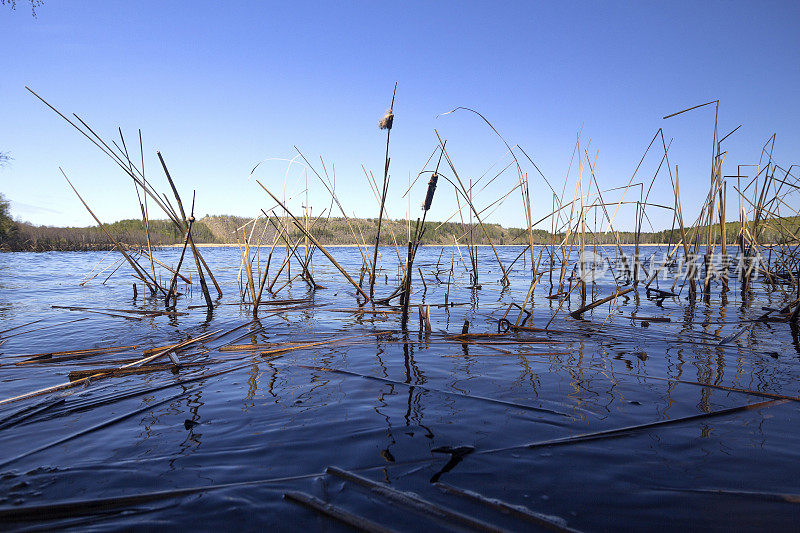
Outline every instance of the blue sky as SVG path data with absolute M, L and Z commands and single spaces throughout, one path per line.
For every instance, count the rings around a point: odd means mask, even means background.
M 386 135 L 376 125 L 389 104 L 394 83 L 398 83 L 391 147 L 390 217 L 404 216 L 409 203 L 399 198 L 437 144 L 434 128 L 444 137 L 460 177 L 477 179 L 504 156 L 505 148 L 478 118 L 466 112 L 436 117 L 458 105 L 478 109 L 513 144 L 521 145 L 560 192 L 580 129 L 582 150 L 588 147 L 602 188 L 626 185 L 653 133 L 661 126 L 671 143 L 670 162 L 679 166 L 686 219 L 695 217 L 709 180 L 714 115 L 711 107 L 665 121 L 662 116 L 696 104 L 719 98 L 721 135 L 743 124 L 728 141 L 724 174 L 736 174 L 736 165 L 755 162 L 766 139 L 776 132 L 775 159 L 785 166 L 800 160 L 800 31 L 800 3 L 679 2 L 584 3 L 580 2 L 321 2 L 63 2 L 48 0 L 33 19 L 25 0 L 19 0 L 16 11 L 0 5 L 0 46 L 6 52 L 0 76 L 0 147 L 15 159 L 0 171 L 0 191 L 11 200 L 15 217 L 41 225 L 89 225 L 93 222 L 58 172 L 60 165 L 104 222 L 139 215 L 132 184 L 106 157 L 24 89 L 27 84 L 63 111 L 77 113 L 106 138 L 116 138 L 118 125 L 132 144 L 138 128 L 143 130 L 147 174 L 160 191 L 169 190 L 154 155 L 160 149 L 185 197 L 197 189 L 197 213 L 253 215 L 272 205 L 248 174 L 262 160 L 256 176 L 277 191 L 283 191 L 286 163 L 269 159 L 292 158 L 296 144 L 317 167 L 321 156 L 330 172 L 335 164 L 337 190 L 349 215 L 375 217 L 378 209 L 361 169 L 362 164 L 381 179 Z M 521 201 L 516 193 L 488 219 L 506 225 L 523 224 Z M 487 205 L 514 185 L 517 176 L 508 172 L 479 195 L 478 205 Z M 531 176 L 534 217 L 545 215 L 552 202 L 549 188 Z M 440 188 L 429 218 L 440 220 L 450 215 L 455 205 L 452 191 Z M 310 202 L 316 213 L 330 205 L 320 184 L 309 176 Z M 668 175 L 659 175 L 652 199 L 671 202 Z M 411 194 L 411 215 L 416 217 L 425 191 L 422 183 Z M 649 181 L 661 157 L 647 157 L 640 174 Z M 670 224 L 672 217 L 652 211 L 657 230 Z M 290 194 L 301 175 L 294 171 L 285 185 Z M 574 164 L 566 194 L 571 198 L 577 168 Z

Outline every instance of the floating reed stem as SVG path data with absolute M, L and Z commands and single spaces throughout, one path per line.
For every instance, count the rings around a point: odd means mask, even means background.
M 620 290 L 613 294 L 607 297 L 593 302 L 587 305 L 583 306 L 570 314 L 573 318 L 581 318 L 582 314 L 603 304 L 613 300 L 630 292 L 634 290 L 633 286 L 625 289 Z
M 6 404 L 36 396 L 74 387 L 92 380 L 108 377 L 112 372 L 103 372 L 62 384 L 49 387 L 30 392 L 13 397 L 0 400 L 0 405 Z M 168 347 L 158 352 L 153 355 L 119 367 L 114 370 L 119 370 L 145 364 L 172 351 L 206 339 L 218 331 L 208 333 Z
M 501 533 L 505 530 L 482 521 L 444 507 L 439 506 L 421 498 L 413 493 L 400 491 L 385 484 L 373 481 L 354 473 L 334 467 L 328 467 L 325 472 L 368 489 L 372 493 L 430 516 L 450 522 L 454 522 L 475 530 Z
M 352 513 L 332 504 L 326 502 L 306 493 L 296 491 L 292 491 L 283 494 L 284 499 L 297 503 L 307 508 L 317 512 L 329 518 L 333 519 L 350 526 L 357 530 L 372 533 L 390 533 L 393 531 L 361 516 Z
M 475 492 L 448 485 L 441 482 L 436 482 L 435 486 L 447 493 L 456 495 L 467 499 L 473 502 L 498 510 L 505 514 L 531 522 L 550 530 L 562 532 L 576 532 L 576 530 L 566 527 L 566 522 L 558 518 L 533 512 L 526 507 L 517 505 L 512 505 L 500 500 L 492 498 L 487 498 Z

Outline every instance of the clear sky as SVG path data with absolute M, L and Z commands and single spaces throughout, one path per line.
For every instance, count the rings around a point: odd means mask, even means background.
M 743 126 L 724 145 L 729 151 L 723 173 L 736 174 L 736 165 L 757 162 L 763 143 L 776 132 L 774 157 L 785 167 L 800 160 L 800 4 L 796 2 L 483 2 L 300 2 L 46 1 L 34 19 L 26 0 L 18 0 L 16 11 L 0 5 L 0 48 L 5 51 L 0 72 L 0 151 L 10 152 L 14 160 L 0 171 L 0 191 L 11 200 L 16 218 L 47 225 L 89 225 L 93 222 L 57 170 L 61 165 L 103 221 L 137 217 L 139 208 L 130 180 L 92 145 L 24 89 L 27 84 L 64 112 L 80 114 L 103 137 L 116 138 L 119 125 L 132 145 L 139 127 L 143 131 L 147 174 L 160 191 L 169 190 L 154 153 L 160 149 L 185 197 L 197 189 L 197 214 L 254 214 L 273 205 L 248 175 L 257 162 L 266 160 L 255 174 L 273 189 L 283 192 L 286 163 L 269 159 L 292 158 L 296 144 L 317 167 L 322 156 L 330 173 L 335 165 L 337 189 L 349 215 L 377 217 L 377 205 L 364 177 L 361 164 L 381 179 L 386 135 L 376 126 L 389 104 L 394 83 L 398 83 L 391 143 L 390 217 L 403 216 L 409 204 L 400 196 L 437 144 L 434 128 L 440 132 L 462 179 L 476 179 L 495 164 L 506 165 L 505 147 L 477 117 L 466 112 L 436 117 L 459 105 L 481 111 L 511 143 L 521 145 L 560 192 L 580 129 L 581 150 L 588 147 L 601 187 L 626 185 L 653 134 L 661 126 L 672 143 L 669 162 L 679 166 L 686 219 L 695 216 L 709 181 L 714 115 L 711 107 L 664 121 L 662 116 L 705 101 L 720 99 L 719 133 Z M 516 193 L 489 220 L 508 225 L 524 224 L 520 198 Z M 515 184 L 516 174 L 508 172 L 476 197 L 480 206 L 491 202 Z M 546 214 L 553 198 L 542 180 L 531 178 L 534 216 Z M 429 218 L 440 220 L 450 215 L 455 202 L 451 189 L 440 187 Z M 330 205 L 319 183 L 308 178 L 315 214 Z M 671 203 L 669 176 L 661 174 L 652 199 Z M 645 160 L 641 177 L 650 180 L 661 157 L 657 153 Z M 412 193 L 411 214 L 416 217 L 425 191 L 422 183 Z M 672 218 L 652 213 L 657 229 L 669 225 Z M 577 168 L 574 164 L 566 194 L 571 199 Z M 296 189 L 296 171 L 286 182 L 287 195 Z

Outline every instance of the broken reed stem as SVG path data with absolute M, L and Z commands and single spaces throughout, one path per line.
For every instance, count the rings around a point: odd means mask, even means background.
M 188 241 L 192 249 L 198 274 L 200 285 L 209 311 L 213 311 L 213 303 L 206 282 L 198 251 L 189 232 L 187 230 Z M 182 229 L 188 229 L 188 220 L 186 216 L 180 196 L 168 170 L 160 151 L 157 151 L 157 155 L 161 164 L 174 195 L 179 209 L 182 220 Z M 218 290 L 221 298 L 221 291 L 217 285 Z M 213 278 L 209 270 L 209 275 Z
M 183 245 L 181 254 L 166 296 L 165 297 L 165 305 L 169 306 L 170 297 L 176 297 L 175 293 L 177 282 L 178 273 L 182 264 L 190 237 L 193 224 L 195 220 L 193 216 L 190 216 L 188 225 Z

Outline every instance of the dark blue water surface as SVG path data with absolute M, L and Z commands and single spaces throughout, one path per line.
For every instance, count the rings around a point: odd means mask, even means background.
M 800 403 L 800 391 L 798 350 L 788 323 L 755 321 L 767 307 L 780 307 L 790 299 L 784 287 L 755 282 L 752 298 L 742 298 L 738 280 L 725 295 L 716 279 L 710 301 L 689 302 L 685 286 L 678 297 L 648 298 L 643 287 L 576 319 L 568 315 L 580 306 L 577 289 L 564 301 L 546 298 L 557 291 L 560 270 L 542 275 L 534 292 L 529 327 L 548 328 L 553 332 L 510 332 L 501 336 L 454 339 L 467 319 L 470 333 L 495 333 L 510 304 L 523 304 L 531 282 L 531 257 L 523 253 L 510 270 L 511 287 L 500 285 L 502 273 L 491 247 L 478 247 L 479 289 L 471 288 L 467 249 L 421 247 L 414 265 L 412 312 L 405 334 L 395 308 L 365 306 L 376 314 L 359 313 L 354 289 L 319 251 L 314 254 L 314 278 L 324 288 L 312 292 L 300 278 L 264 300 L 296 301 L 263 306 L 256 321 L 249 305 L 242 305 L 239 248 L 202 248 L 225 294 L 210 314 L 204 304 L 192 259 L 183 264 L 194 285 L 179 284 L 178 315 L 153 317 L 122 310 L 165 310 L 124 265 L 107 280 L 120 256 L 115 252 L 0 253 L 0 361 L 0 523 L 3 530 L 69 527 L 92 529 L 195 527 L 202 529 L 345 529 L 341 524 L 283 498 L 284 492 L 299 491 L 393 529 L 457 529 L 454 520 L 433 518 L 324 471 L 333 465 L 503 528 L 514 530 L 544 528 L 443 489 L 436 481 L 543 514 L 553 524 L 586 531 L 674 529 L 795 530 L 800 516 Z M 206 334 L 214 334 L 178 353 L 179 367 L 164 356 L 152 362 L 163 369 L 98 379 L 69 388 L 9 401 L 20 395 L 70 382 L 70 372 L 118 367 L 143 357 L 143 351 Z M 383 247 L 376 294 L 389 295 L 400 282 L 396 249 Z M 357 281 L 362 260 L 358 248 L 331 248 L 333 254 Z M 618 290 L 608 274 L 587 285 L 589 302 Z M 319 343 L 279 354 L 271 346 L 249 351 L 241 344 Z M 416 304 L 431 304 L 432 333 L 421 333 Z M 134 346 L 107 353 L 70 354 L 31 359 L 37 354 L 111 347 Z M 522 253 L 521 246 L 496 249 L 506 268 Z M 176 265 L 180 249 L 165 249 L 155 255 L 166 264 Z M 270 283 L 284 256 L 278 248 L 270 266 Z M 623 428 L 629 429 L 575 440 L 569 437 Z M 253 267 L 265 269 L 267 250 L 263 248 Z M 283 271 L 273 290 L 287 283 L 289 272 Z M 672 290 L 672 278 L 658 280 L 661 289 Z M 100 260 L 95 272 L 111 268 L 80 285 Z M 514 307 L 506 317 L 515 323 L 520 311 Z M 549 268 L 547 252 L 543 256 L 538 270 Z M 165 284 L 170 273 L 155 265 Z

